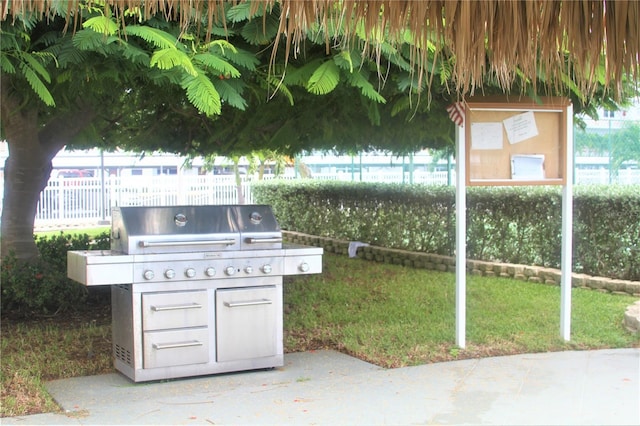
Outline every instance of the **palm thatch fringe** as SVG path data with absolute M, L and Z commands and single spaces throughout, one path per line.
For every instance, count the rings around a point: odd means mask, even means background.
M 273 8 L 277 3 L 281 12 L 279 30 L 287 58 L 295 54 L 308 28 L 317 27 L 325 30 L 327 47 L 333 42 L 349 43 L 365 33 L 369 47 L 375 55 L 376 42 L 383 39 L 393 44 L 412 41 L 414 66 L 421 78 L 430 75 L 428 49 L 432 48 L 443 59 L 453 61 L 454 90 L 459 96 L 472 95 L 488 75 L 506 89 L 519 78 L 534 82 L 539 79 L 556 86 L 569 75 L 583 92 L 594 91 L 599 81 L 618 94 L 624 77 L 637 82 L 640 68 L 640 2 L 633 0 L 606 1 L 602 0 L 567 1 L 533 0 L 525 1 L 469 0 L 253 0 L 250 5 L 254 10 L 260 7 Z M 186 27 L 205 19 L 209 26 L 201 30 L 209 32 L 213 23 L 224 21 L 223 6 L 242 3 L 248 0 L 106 0 L 82 2 L 78 0 L 0 0 L 0 17 L 4 21 L 29 12 L 43 16 L 64 15 L 70 22 L 82 3 L 105 8 L 116 16 L 123 16 L 123 11 L 138 6 L 148 17 L 157 14 L 177 20 Z M 340 34 L 331 31 L 340 27 Z M 277 41 L 274 50 L 280 47 Z

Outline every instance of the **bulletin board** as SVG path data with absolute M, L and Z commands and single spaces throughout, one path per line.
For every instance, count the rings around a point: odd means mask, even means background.
M 567 142 L 567 126 L 569 99 L 557 97 L 548 97 L 533 99 L 525 97 L 514 98 L 502 97 L 476 97 L 467 99 L 465 106 L 466 182 L 469 186 L 490 185 L 516 186 L 521 185 L 564 185 L 567 177 L 566 162 Z

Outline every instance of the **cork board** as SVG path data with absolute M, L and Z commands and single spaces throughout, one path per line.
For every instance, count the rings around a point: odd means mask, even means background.
M 566 177 L 567 111 L 569 100 L 562 98 L 543 98 L 537 102 L 525 97 L 512 102 L 505 98 L 482 98 L 467 100 L 465 108 L 466 172 L 467 185 L 564 185 Z

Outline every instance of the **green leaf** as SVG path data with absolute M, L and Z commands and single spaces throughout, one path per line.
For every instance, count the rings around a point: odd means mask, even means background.
M 202 47 L 206 50 L 210 49 L 217 48 L 221 51 L 222 55 L 225 55 L 225 49 L 235 53 L 237 50 L 231 43 L 225 40 L 219 39 L 221 40 L 215 40 L 208 43 Z
M 381 96 L 370 82 L 363 76 L 361 72 L 355 72 L 347 75 L 348 82 L 353 86 L 359 88 L 363 96 L 378 103 L 386 103 L 386 100 Z
M 576 84 L 571 78 L 570 76 L 563 72 L 561 72 L 561 79 L 562 83 L 566 85 L 575 96 L 582 101 L 586 101 L 586 94 L 581 91 Z
M 379 126 L 381 121 L 381 116 L 379 107 L 377 102 L 369 102 L 367 106 L 367 114 L 370 121 L 375 125 Z
M 350 51 L 342 51 L 333 58 L 337 65 L 341 68 L 346 70 L 352 74 L 354 67 L 354 63 Z
M 43 79 L 48 83 L 50 83 L 51 79 L 49 74 L 47 70 L 45 69 L 40 61 L 39 62 L 33 54 L 25 53 L 20 56 L 23 60 L 29 67 L 32 71 L 36 73 Z
M 277 33 L 279 22 L 277 18 L 272 13 L 264 19 L 255 19 L 248 22 L 244 25 L 240 33 L 247 42 L 252 45 L 266 45 L 271 43 Z
M 412 99 L 408 96 L 403 96 L 405 97 L 400 97 L 392 106 L 391 112 L 391 116 L 394 117 L 401 112 L 408 110 L 412 107 L 411 100 Z
M 245 100 L 241 95 L 241 91 L 237 85 L 240 82 L 232 80 L 223 79 L 221 80 L 214 80 L 214 85 L 219 94 L 221 99 L 233 107 L 243 111 L 246 110 L 247 104 Z
M 231 7 L 227 13 L 227 17 L 228 21 L 235 23 L 243 21 L 248 20 L 258 15 L 261 15 L 262 8 L 260 7 L 256 14 L 252 15 L 250 13 L 251 6 L 251 2 L 244 2 L 232 7 Z
M 133 25 L 125 27 L 125 34 L 131 36 L 137 36 L 152 44 L 156 47 L 160 49 L 176 48 L 180 44 L 176 37 L 164 31 L 155 28 L 144 26 Z
M 237 78 L 241 75 L 239 71 L 234 67 L 222 58 L 214 54 L 207 53 L 205 54 L 198 54 L 194 56 L 193 60 L 198 63 L 198 64 L 210 69 L 214 72 L 222 75 L 226 78 Z
M 103 34 L 98 33 L 92 30 L 81 30 L 73 35 L 72 44 L 78 49 L 88 51 L 96 51 L 100 53 L 106 54 L 105 48 L 112 43 L 120 41 L 117 36 L 106 36 Z
M 166 48 L 154 52 L 149 63 L 151 67 L 155 66 L 160 69 L 167 70 L 177 67 L 181 67 L 186 72 L 191 75 L 195 76 L 198 74 L 190 58 L 185 53 L 174 48 Z
M 20 67 L 23 74 L 25 78 L 33 90 L 40 99 L 48 106 L 55 106 L 55 102 L 51 94 L 45 85 L 42 81 L 34 71 L 27 63 L 23 62 Z M 48 74 L 46 78 L 49 78 Z
M 129 60 L 134 64 L 140 64 L 149 67 L 150 61 L 149 53 L 136 46 L 132 45 L 128 43 L 122 43 L 122 54 L 125 58 Z
M 3 73 L 10 74 L 14 74 L 15 72 L 15 68 L 9 59 L 4 55 L 0 55 L 0 69 Z
M 418 75 L 409 73 L 400 73 L 397 78 L 397 85 L 400 90 L 404 92 L 411 93 L 422 93 L 426 86 L 426 84 L 424 77 L 422 82 Z
M 56 54 L 57 60 L 61 68 L 65 68 L 71 65 L 75 65 L 84 63 L 87 59 L 88 53 L 75 47 L 72 42 L 62 44 L 60 51 Z
M 233 50 L 229 49 L 224 50 L 218 46 L 215 45 L 211 47 L 210 52 L 218 55 L 227 59 L 228 61 L 233 63 L 238 66 L 243 67 L 251 71 L 255 70 L 258 64 L 260 64 L 260 60 L 256 57 L 254 53 L 241 49 L 233 48 Z
M 187 97 L 192 104 L 201 112 L 208 116 L 217 115 L 221 113 L 221 103 L 220 96 L 210 79 L 206 76 L 204 72 L 196 72 L 196 75 L 188 75 L 183 79 L 182 86 L 186 91 Z
M 284 83 L 288 85 L 295 86 L 300 86 L 305 87 L 307 82 L 315 69 L 322 61 L 320 60 L 314 60 L 297 69 L 294 65 L 290 64 L 281 72 L 285 74 Z
M 319 66 L 312 74 L 307 84 L 307 90 L 311 93 L 318 95 L 323 95 L 329 93 L 335 89 L 339 82 L 339 69 L 333 60 L 328 60 Z
M 109 18 L 105 16 L 97 16 L 87 19 L 83 24 L 83 28 L 89 28 L 94 31 L 101 34 L 114 35 L 118 32 L 118 27 L 114 21 Z
M 282 79 L 273 75 L 269 75 L 266 79 L 267 88 L 271 91 L 270 92 L 275 90 L 277 94 L 283 95 L 288 101 L 291 106 L 295 105 L 294 104 L 294 100 L 293 95 L 287 86 L 282 80 Z

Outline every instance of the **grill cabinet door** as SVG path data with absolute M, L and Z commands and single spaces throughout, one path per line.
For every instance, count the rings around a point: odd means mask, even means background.
M 222 362 L 273 356 L 277 354 L 278 344 L 277 340 L 278 316 L 281 312 L 282 300 L 281 288 L 274 286 L 262 286 L 260 287 L 251 287 L 216 290 L 216 309 L 217 361 Z

